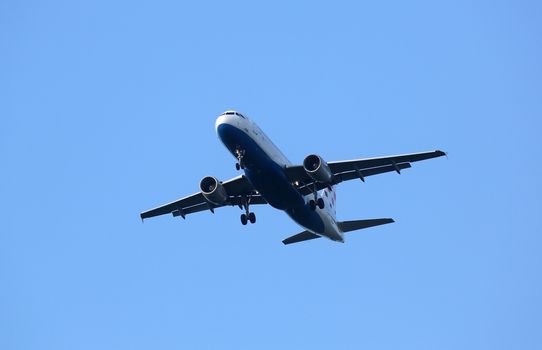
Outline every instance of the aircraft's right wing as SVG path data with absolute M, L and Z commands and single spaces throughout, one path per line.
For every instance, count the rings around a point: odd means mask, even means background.
M 171 214 L 174 216 L 180 216 L 184 218 L 186 215 L 201 211 L 208 210 L 214 211 L 217 208 L 228 205 L 236 205 L 242 207 L 247 197 L 250 201 L 250 204 L 268 204 L 255 190 L 251 183 L 247 180 L 245 176 L 241 175 L 222 183 L 228 196 L 227 202 L 222 205 L 213 204 L 207 201 L 200 191 L 191 195 L 141 213 L 140 216 L 143 219 L 166 214 Z

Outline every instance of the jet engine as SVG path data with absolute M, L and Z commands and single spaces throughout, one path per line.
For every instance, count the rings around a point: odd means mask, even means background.
M 328 184 L 332 182 L 333 175 L 327 163 L 318 155 L 313 154 L 308 156 L 304 159 L 303 164 L 304 169 L 310 178 L 318 182 Z
M 200 182 L 200 188 L 203 195 L 206 200 L 211 203 L 217 205 L 223 205 L 227 202 L 228 196 L 226 191 L 221 182 L 219 182 L 216 178 L 211 176 L 208 176 L 203 178 Z

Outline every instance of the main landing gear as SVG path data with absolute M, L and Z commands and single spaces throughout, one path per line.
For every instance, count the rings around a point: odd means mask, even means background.
M 316 201 L 312 199 L 309 201 L 309 205 L 312 210 L 316 210 L 316 206 L 317 207 L 321 209 L 324 209 L 325 205 L 325 204 L 322 198 L 317 198 Z
M 253 225 L 256 221 L 256 217 L 254 213 L 249 211 L 250 198 L 246 198 L 245 203 L 243 205 L 245 209 L 245 213 L 242 214 L 240 218 L 241 220 L 242 225 L 247 225 L 248 222 L 252 223 Z
M 243 158 L 245 154 L 245 151 L 239 148 L 238 147 L 235 151 L 235 154 L 238 161 L 237 162 L 235 165 L 236 166 L 236 170 L 238 171 L 242 169 L 244 169 Z
M 241 214 L 241 221 L 242 225 L 247 225 L 248 222 L 252 223 L 253 225 L 256 221 L 256 217 L 254 213 L 253 212 L 249 212 L 247 216 L 247 214 Z
M 313 191 L 314 199 L 311 199 L 309 202 L 309 206 L 313 211 L 316 210 L 317 205 L 319 207 L 317 208 L 324 209 L 325 205 L 323 198 L 318 198 L 316 186 L 315 184 Z

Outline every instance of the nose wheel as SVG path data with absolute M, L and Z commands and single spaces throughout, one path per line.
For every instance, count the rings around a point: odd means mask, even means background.
M 242 225 L 247 225 L 248 221 L 252 224 L 256 223 L 256 217 L 255 213 L 249 211 L 250 198 L 249 197 L 245 199 L 245 203 L 243 205 L 245 209 L 245 213 L 241 214 L 240 218 L 241 220 Z

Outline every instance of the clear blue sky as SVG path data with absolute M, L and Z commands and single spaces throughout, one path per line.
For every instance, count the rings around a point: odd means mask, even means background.
M 369 349 L 542 349 L 541 211 L 542 5 L 537 1 L 351 2 L 273 2 L 264 6 L 255 2 L 9 1 L 0 2 L 0 153 L 2 161 L 0 176 L 0 349 Z M 313 151 L 334 160 L 441 149 L 448 151 L 450 157 L 418 163 L 401 175 L 387 174 L 341 185 L 338 190 L 338 217 L 342 220 L 393 216 L 397 223 L 351 234 L 344 245 L 322 239 L 284 248 L 280 240 L 302 230 L 283 213 L 264 206 L 256 208 L 258 224 L 241 227 L 237 207 L 193 215 L 185 221 L 167 216 L 140 223 L 139 212 L 196 191 L 200 178 L 212 174 L 224 180 L 237 175 L 233 159 L 215 136 L 214 120 L 225 109 L 236 109 L 252 117 L 294 163 Z

